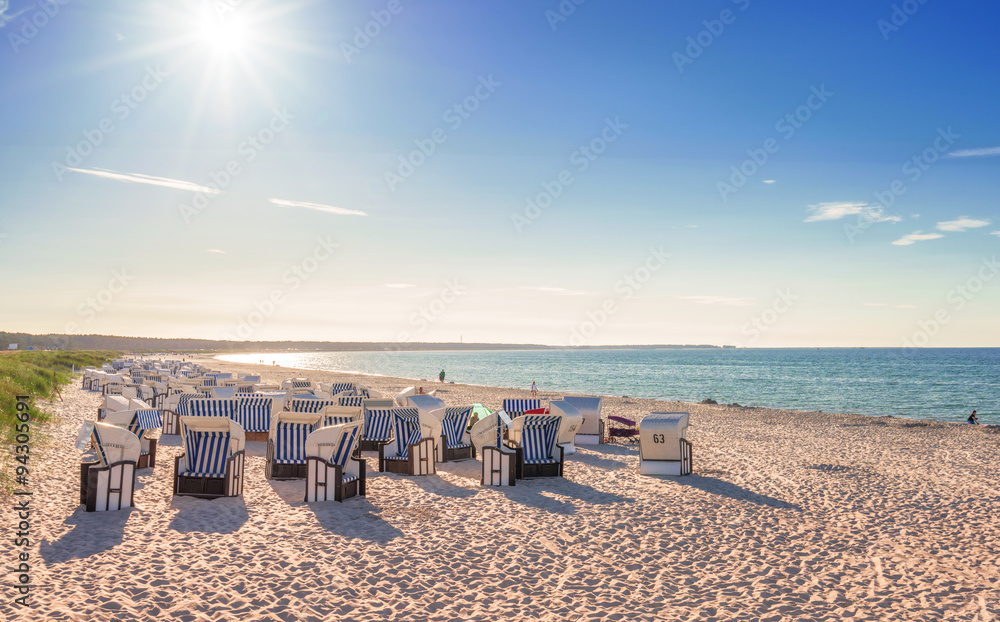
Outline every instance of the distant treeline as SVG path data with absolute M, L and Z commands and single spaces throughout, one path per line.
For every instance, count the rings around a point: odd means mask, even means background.
M 98 335 L 75 335 L 57 334 L 39 335 L 0 332 L 0 349 L 7 349 L 9 344 L 16 344 L 19 351 L 33 348 L 37 350 L 112 350 L 132 352 L 179 352 L 200 351 L 223 352 L 294 351 L 396 351 L 565 349 L 652 349 L 719 348 L 713 345 L 641 345 L 619 346 L 581 346 L 567 347 L 524 344 L 458 343 L 344 342 L 306 341 L 231 341 L 177 338 L 152 338 Z

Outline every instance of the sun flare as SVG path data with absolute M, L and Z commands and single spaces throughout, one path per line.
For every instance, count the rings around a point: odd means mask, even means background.
M 219 16 L 211 12 L 205 12 L 196 26 L 199 40 L 218 55 L 225 56 L 244 54 L 254 38 L 248 22 L 236 15 Z

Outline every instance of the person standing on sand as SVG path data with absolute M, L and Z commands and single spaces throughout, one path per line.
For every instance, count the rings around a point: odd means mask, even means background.
M 442 384 L 445 380 L 445 371 L 443 370 L 442 369 L 439 375 L 439 379 Z
M 537 386 L 535 381 L 533 381 L 531 387 L 531 394 L 533 398 L 536 398 L 538 393 Z
M 967 423 L 972 424 L 978 424 L 977 410 L 973 410 L 971 414 L 967 419 Z

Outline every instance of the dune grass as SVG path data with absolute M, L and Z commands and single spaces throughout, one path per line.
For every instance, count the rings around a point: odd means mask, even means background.
M 49 352 L 37 351 L 21 351 L 0 353 L 0 440 L 5 448 L 14 442 L 15 432 L 17 395 L 28 395 L 34 400 L 56 398 L 56 389 L 71 381 L 73 364 L 78 372 L 87 366 L 99 366 L 115 357 L 119 353 L 107 351 Z M 8 459 L 12 452 L 4 451 L 0 461 L 0 490 L 9 492 L 12 472 Z M 35 407 L 32 411 L 32 438 L 40 432 L 37 424 L 51 421 L 51 414 Z

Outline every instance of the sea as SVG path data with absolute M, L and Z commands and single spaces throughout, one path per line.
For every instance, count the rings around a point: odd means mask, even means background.
M 447 381 L 469 384 L 527 389 L 534 380 L 541 390 L 575 394 L 619 396 L 693 402 L 712 398 L 719 403 L 807 411 L 817 411 L 963 422 L 975 408 L 981 424 L 1000 424 L 1000 348 L 858 348 L 706 349 L 583 349 L 258 353 L 218 356 L 225 361 L 274 364 L 297 368 L 410 378 L 429 385 L 437 382 L 439 372 L 444 369 Z

